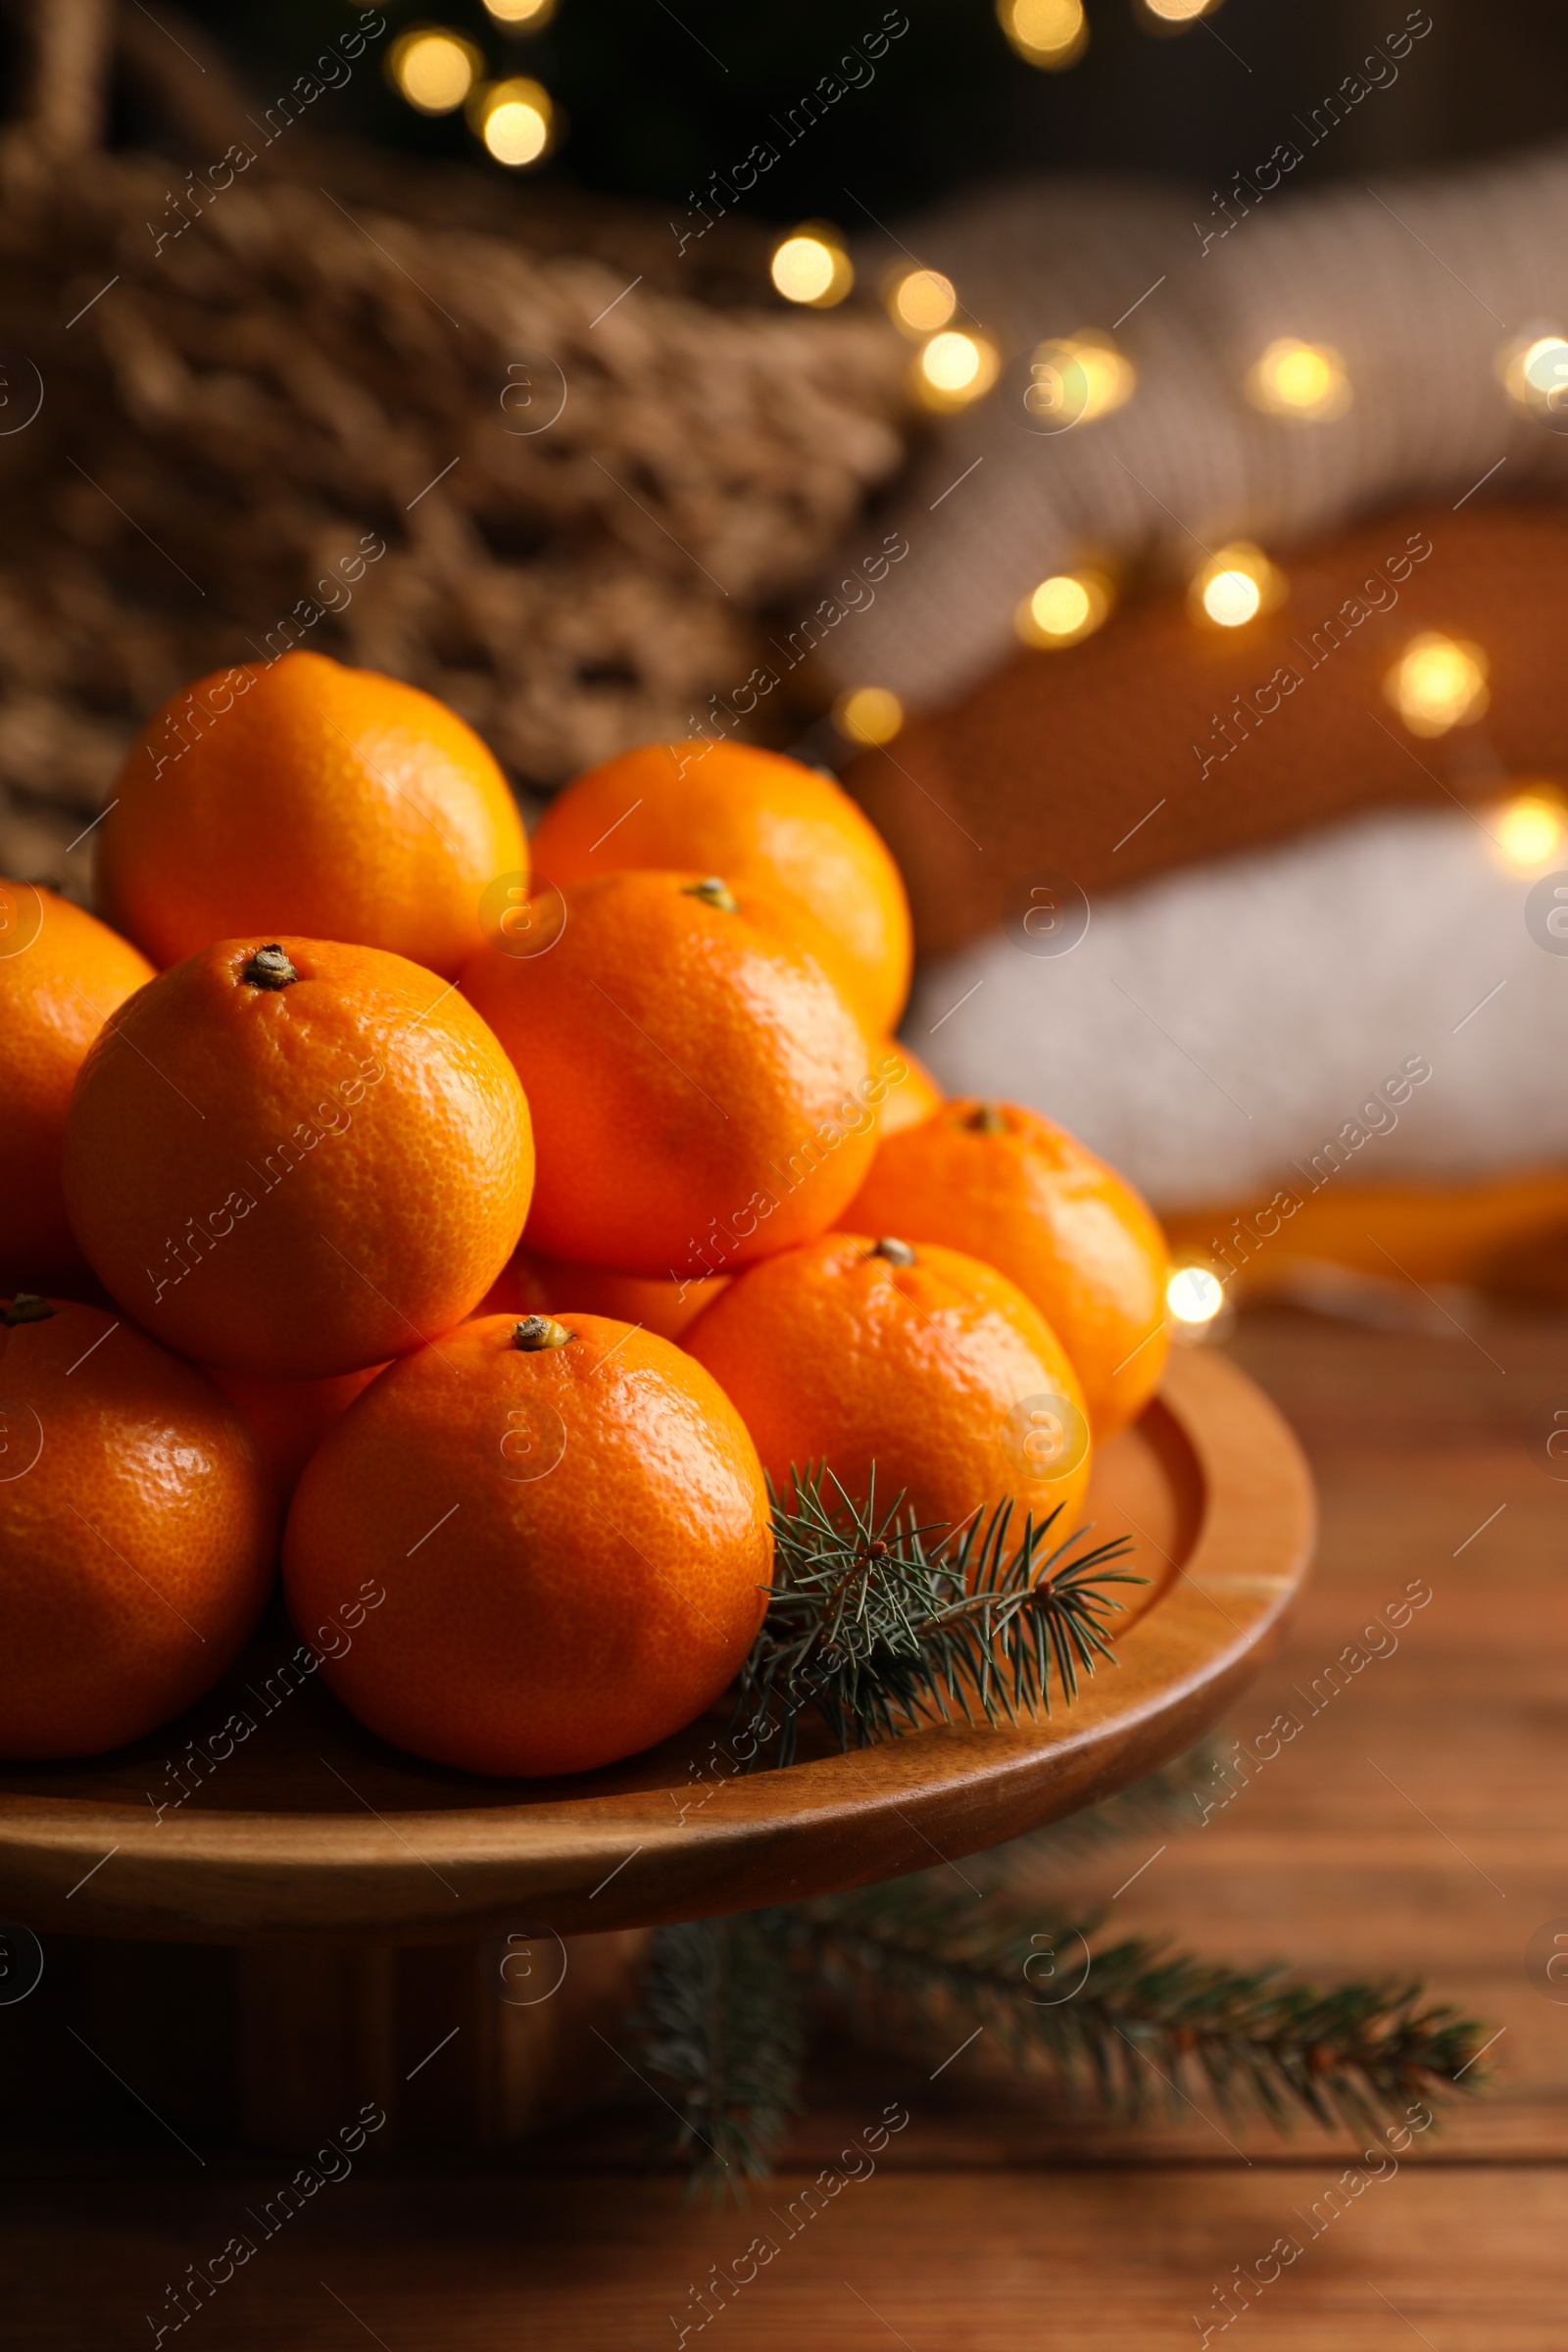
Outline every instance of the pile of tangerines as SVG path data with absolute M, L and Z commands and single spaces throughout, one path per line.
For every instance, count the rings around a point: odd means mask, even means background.
M 92 1754 L 139 1738 L 190 1706 L 234 1661 L 281 1580 L 287 1609 L 340 1699 L 375 1734 L 444 1764 L 505 1775 L 579 1771 L 637 1751 L 679 1730 L 726 1688 L 758 1635 L 773 1559 L 769 1493 L 824 1461 L 849 1495 L 899 1494 L 922 1528 L 959 1530 L 1000 1499 L 1075 1529 L 1096 1444 L 1133 1418 L 1157 1382 L 1165 1349 L 1162 1237 L 1138 1196 L 1070 1136 L 1027 1109 L 942 1098 L 892 1039 L 910 976 L 909 917 L 883 843 L 827 775 L 738 745 L 656 744 L 607 761 L 558 795 L 529 847 L 498 764 L 456 713 L 406 684 L 296 653 L 202 681 L 157 715 L 133 750 L 99 830 L 99 920 L 37 885 L 0 883 L 0 1754 L 27 1760 Z

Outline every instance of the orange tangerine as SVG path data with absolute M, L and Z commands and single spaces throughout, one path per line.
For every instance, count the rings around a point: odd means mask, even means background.
M 449 1329 L 480 1299 L 515 1247 L 528 1203 L 533 1167 L 527 1104 L 500 1045 L 457 990 L 401 957 L 356 945 L 293 939 L 221 942 L 152 980 L 106 1026 L 80 1073 L 66 1125 L 65 1189 L 74 1230 L 91 1264 L 113 1297 L 153 1334 L 202 1362 L 268 1376 L 318 1379 L 372 1367 Z
M 911 1131 L 884 1136 L 859 1195 L 844 1213 L 844 1225 L 896 1232 L 981 1255 L 1016 1282 L 1051 1324 L 1080 1375 L 1096 1436 L 1104 1440 L 1135 1417 L 1157 1387 L 1168 1349 L 1164 1298 L 1168 1256 L 1163 1234 L 1148 1206 L 1129 1184 L 1065 1130 L 1026 1107 L 962 1099 L 948 1102 Z
M 649 744 L 612 759 L 580 775 L 552 801 L 535 833 L 534 858 L 540 875 L 565 885 L 626 867 L 687 868 L 720 876 L 734 888 L 757 887 L 787 903 L 796 933 L 839 982 L 873 1037 L 895 1027 L 907 995 L 912 952 L 908 904 L 896 863 L 869 820 L 830 775 L 784 756 L 736 742 Z
M 104 911 L 161 965 L 170 965 L 221 938 L 286 933 L 353 943 L 395 953 L 449 978 L 479 944 L 486 892 L 527 882 L 528 857 L 519 815 L 503 772 L 484 744 L 452 710 L 411 684 L 309 652 L 291 651 L 270 664 L 245 663 L 202 679 L 155 712 L 127 759 L 101 830 L 97 873 Z
M 853 1497 L 864 1496 L 874 1463 L 878 1498 L 890 1505 L 902 1490 L 921 1525 L 957 1526 L 1008 1496 L 1039 1521 L 1060 1504 L 1059 1536 L 1075 1532 L 1089 1478 L 1090 1444 L 1081 1387 L 1061 1346 L 1039 1312 L 1008 1279 L 976 1259 L 945 1248 L 834 1232 L 773 1257 L 740 1273 L 684 1336 L 686 1349 L 710 1371 L 741 1412 L 777 1493 L 788 1493 L 794 1473 L 823 1460 Z
M 591 1314 L 473 1320 L 386 1371 L 336 1424 L 306 1468 L 287 1521 L 284 1586 L 296 1624 L 308 1628 L 362 1579 L 374 1577 L 386 1594 L 349 1650 L 320 1668 L 339 1697 L 378 1735 L 440 1762 L 490 1774 L 547 1775 L 586 1770 L 642 1749 L 675 1732 L 721 1692 L 746 1656 L 760 1625 L 771 1569 L 771 1533 L 761 1471 L 746 1429 L 713 1379 L 673 1345 Z
M 230 1666 L 260 1616 L 273 1578 L 277 1509 L 272 1484 L 247 1428 L 204 1374 L 100 1308 L 20 1295 L 0 1303 L 0 1755 L 36 1760 L 96 1754 L 141 1737 L 190 1706 Z
M 818 962 L 780 927 L 774 900 L 710 876 L 622 871 L 539 896 L 521 953 L 505 939 L 486 947 L 463 972 L 462 989 L 509 1053 L 527 1092 L 539 1162 L 527 1236 L 529 1250 L 678 1282 L 726 1270 L 823 1228 L 840 1213 L 867 1169 L 875 1138 L 867 1046 L 858 1020 Z

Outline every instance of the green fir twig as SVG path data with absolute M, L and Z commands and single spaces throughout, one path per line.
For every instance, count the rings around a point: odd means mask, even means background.
M 924 1876 L 800 1907 L 791 1920 L 797 1961 L 863 2034 L 891 2045 L 945 2055 L 979 2026 L 1017 2070 L 1047 2076 L 1062 2107 L 1138 2121 L 1161 2106 L 1179 2116 L 1196 2100 L 1228 2115 L 1259 2115 L 1283 2132 L 1303 2116 L 1326 2128 L 1370 2129 L 1472 2074 L 1487 2029 L 1447 2004 L 1425 2004 L 1420 1984 L 1353 1981 L 1324 1988 L 1290 1982 L 1282 1964 L 1243 1970 L 1177 1951 L 1159 1940 L 1136 1936 L 1096 1947 L 1096 1919 L 1042 1921 L 1038 1910 L 994 1896 L 984 1904 L 936 1887 Z
M 862 2040 L 940 2063 L 984 2028 L 977 2055 L 999 2056 L 1062 2109 L 1138 2121 L 1162 2108 L 1178 2116 L 1198 2106 L 1262 2117 L 1283 2133 L 1297 2121 L 1360 2130 L 1406 2120 L 1412 2104 L 1483 2087 L 1487 2026 L 1404 1982 L 1303 1985 L 1278 1965 L 1239 1970 L 1139 1936 L 1097 1945 L 1098 1919 L 1043 1915 L 1030 1885 L 1052 1853 L 1044 1832 L 965 1862 L 983 1899 L 953 1893 L 936 1872 L 797 1905 L 656 1932 L 640 2022 L 647 2064 L 676 2119 L 662 2140 L 686 2162 L 689 2190 L 744 2196 L 746 2181 L 764 2179 L 801 2101 L 802 2062 L 812 2024 L 832 2015 Z M 1187 1758 L 1080 1817 L 1095 1843 L 1150 1822 L 1191 1789 Z
M 1054 1867 L 1132 1830 L 1174 1819 L 1211 1769 L 1212 1749 L 1202 1745 L 1114 1798 L 968 1862 L 979 1884 L 960 1898 L 933 1872 L 798 1905 L 656 1931 L 638 2021 L 646 2063 L 671 2119 L 662 2142 L 687 2164 L 689 2188 L 744 2197 L 747 2181 L 763 2180 L 802 2101 L 802 2066 L 811 2024 L 833 2014 L 866 2040 L 945 2062 L 972 2038 L 1068 2108 L 1131 2120 L 1200 2104 L 1263 2117 L 1283 2132 L 1297 2120 L 1359 2130 L 1405 2119 L 1414 2102 L 1479 2086 L 1487 2028 L 1410 1983 L 1297 1984 L 1280 1964 L 1242 1970 L 1137 1936 L 1097 1947 L 1098 1918 L 1065 1918 L 1040 1892 Z M 800 1712 L 814 1704 L 841 1750 L 891 1738 L 931 1717 L 1009 1722 L 1076 1694 L 1079 1677 L 1113 1655 L 1103 1625 L 1122 1605 L 1106 1588 L 1145 1581 L 1111 1565 L 1132 1548 L 1124 1540 L 1075 1551 L 1081 1534 L 1051 1544 L 1058 1512 L 1009 1544 L 1010 1504 L 957 1531 L 917 1526 L 899 1498 L 879 1511 L 873 1478 L 861 1503 L 822 1465 L 793 1475 L 788 1501 L 773 1496 L 776 1570 L 763 1626 L 741 1677 L 731 1745 L 741 1766 L 794 1759 Z
M 1133 1548 L 1125 1537 L 1074 1553 L 1082 1533 L 1050 1544 L 1060 1507 L 1039 1525 L 1027 1514 L 1016 1542 L 1009 1544 L 1013 1505 L 1007 1500 L 958 1530 L 918 1526 L 899 1495 L 885 1510 L 877 1504 L 874 1470 L 862 1502 L 823 1464 L 792 1475 L 788 1498 L 773 1497 L 775 1571 L 766 1617 L 740 1679 L 732 1742 L 744 1740 L 747 1766 L 789 1764 L 797 1752 L 799 1715 L 814 1704 L 841 1750 L 895 1737 L 929 1715 L 1011 1722 L 1051 1705 L 1053 1685 L 1067 1703 L 1076 1695 L 1079 1677 L 1114 1655 L 1102 1626 L 1122 1605 L 1106 1588 L 1148 1581 L 1111 1565 Z
M 632 2025 L 640 2033 L 647 2068 L 669 2088 L 666 2117 L 657 2147 L 686 2165 L 689 2194 L 705 2188 L 743 2202 L 746 2181 L 765 2180 L 792 2116 L 799 2111 L 807 1989 L 777 1911 L 663 1927 L 655 1934 L 643 1979 L 643 2009 Z

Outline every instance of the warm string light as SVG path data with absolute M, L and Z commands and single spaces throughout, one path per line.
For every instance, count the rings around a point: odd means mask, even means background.
M 396 88 L 413 108 L 429 116 L 442 116 L 464 107 L 470 126 L 495 161 L 512 169 L 523 168 L 545 157 L 553 142 L 557 117 L 549 94 L 538 81 L 519 76 L 486 84 L 481 79 L 485 59 L 471 41 L 447 27 L 415 26 L 399 37 L 388 54 L 388 71 Z M 553 10 L 555 0 L 497 0 L 490 13 L 515 28 L 542 24 Z
M 1217 551 L 1195 575 L 1190 587 L 1190 601 L 1197 614 L 1219 627 L 1240 627 L 1278 607 L 1287 590 L 1284 576 L 1258 547 L 1249 542 L 1236 542 Z
M 1272 340 L 1246 378 L 1245 388 L 1250 403 L 1266 413 L 1298 421 L 1325 422 L 1342 415 L 1350 404 L 1351 393 L 1342 355 L 1331 346 L 1308 343 L 1290 336 Z
M 854 269 L 838 231 L 826 223 L 806 223 L 789 233 L 773 250 L 770 270 L 773 286 L 785 300 L 810 307 L 829 308 L 842 301 L 854 286 Z
M 954 411 L 983 396 L 997 382 L 1002 357 L 994 340 L 981 328 L 962 329 L 949 323 L 960 306 L 956 289 L 947 274 L 921 266 L 895 275 L 884 296 L 891 318 L 907 333 L 923 341 L 910 374 L 914 397 L 929 410 Z M 1136 369 L 1107 333 L 1085 327 L 1071 336 L 1041 344 L 1032 354 L 1024 406 L 1043 430 L 1060 430 L 1113 412 L 1131 398 L 1137 382 Z M 799 230 L 774 255 L 774 280 L 782 292 L 781 262 L 810 287 L 828 282 L 826 232 Z M 793 299 L 823 300 L 814 293 L 794 293 Z M 790 249 L 799 243 L 813 249 L 797 256 Z
M 1090 569 L 1048 576 L 1017 608 L 1014 618 L 1015 631 L 1023 642 L 1043 650 L 1060 650 L 1079 642 L 1099 628 L 1109 613 L 1114 599 L 1111 584 L 1104 574 Z
M 1210 13 L 1220 4 L 1220 0 L 1142 0 L 1150 16 L 1156 20 L 1162 28 L 1177 27 L 1193 23 Z
M 899 276 L 888 290 L 887 305 L 894 321 L 907 333 L 923 337 L 948 325 L 958 304 L 953 282 L 943 272 L 919 267 Z
M 484 0 L 485 8 L 492 19 L 512 32 L 541 30 L 554 18 L 557 0 Z
M 1472 722 L 1483 715 L 1490 702 L 1487 658 L 1479 646 L 1436 632 L 1423 632 L 1412 639 L 1384 681 L 1384 693 L 1411 733 L 1426 738 L 1437 738 L 1458 725 Z
M 478 97 L 474 125 L 492 159 L 510 168 L 520 169 L 539 161 L 551 147 L 555 118 L 552 100 L 540 82 L 518 75 L 487 86 Z
M 999 372 L 1000 359 L 995 345 L 985 334 L 948 328 L 929 337 L 915 363 L 913 377 L 915 394 L 927 407 L 945 411 L 963 407 L 989 390 Z
M 1108 335 L 1097 329 L 1083 328 L 1064 338 L 1049 340 L 1036 346 L 1029 358 L 1029 383 L 1022 395 L 1024 409 L 1041 431 L 1060 431 L 1114 412 L 1131 398 L 1137 383 L 1137 370 Z
M 1256 616 L 1261 609 L 1261 590 L 1251 573 L 1237 567 L 1228 567 L 1216 573 L 1205 582 L 1202 594 L 1202 604 L 1207 616 L 1220 626 L 1241 626 Z
M 940 412 L 956 412 L 981 396 L 995 383 L 1002 362 L 994 341 L 982 329 L 962 330 L 950 324 L 960 305 L 953 279 L 935 270 L 921 266 L 897 272 L 884 289 L 887 309 L 896 325 L 921 345 L 913 361 L 909 378 L 912 395 L 923 407 Z
M 1031 65 L 1047 71 L 1062 71 L 1074 64 L 1088 45 L 1089 27 L 1082 0 L 997 0 L 997 14 L 1004 35 L 1017 54 Z
M 843 692 L 835 701 L 832 713 L 835 725 L 848 740 L 863 745 L 878 746 L 892 741 L 901 730 L 904 722 L 904 709 L 899 697 L 887 689 L 876 686 L 864 686 Z
M 1497 355 L 1497 370 L 1510 400 L 1518 410 L 1558 429 L 1568 429 L 1568 341 L 1555 331 L 1544 331 L 1510 341 Z
M 1165 1296 L 1168 1312 L 1183 1336 L 1192 1337 L 1201 1336 L 1212 1324 L 1225 1304 L 1224 1285 L 1210 1267 L 1200 1263 L 1190 1263 L 1173 1269 L 1167 1283 Z
M 1501 808 L 1495 818 L 1494 834 L 1504 862 L 1517 873 L 1534 873 L 1547 869 L 1558 856 L 1568 835 L 1568 805 L 1555 786 L 1528 787 Z
M 388 54 L 388 69 L 396 88 L 409 104 L 425 115 L 439 116 L 455 112 L 468 96 L 483 67 L 483 58 L 473 44 L 455 31 L 442 27 L 415 27 L 398 37 Z
M 1082 329 L 1069 339 L 1068 348 L 1086 379 L 1087 399 L 1081 421 L 1088 421 L 1115 411 L 1130 399 L 1138 381 L 1135 368 L 1107 336 L 1092 329 Z

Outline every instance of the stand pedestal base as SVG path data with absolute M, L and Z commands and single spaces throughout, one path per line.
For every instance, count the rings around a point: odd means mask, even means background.
M 389 2118 L 380 2147 L 439 2142 L 503 2144 L 615 2094 L 626 2075 L 616 2056 L 636 1995 L 635 1975 L 650 1931 L 624 1930 L 600 1936 L 493 1937 L 480 1947 L 342 1942 L 250 1947 L 237 1953 L 238 2121 L 242 2137 L 259 2146 L 297 2147 L 331 2132 L 372 2098 Z

